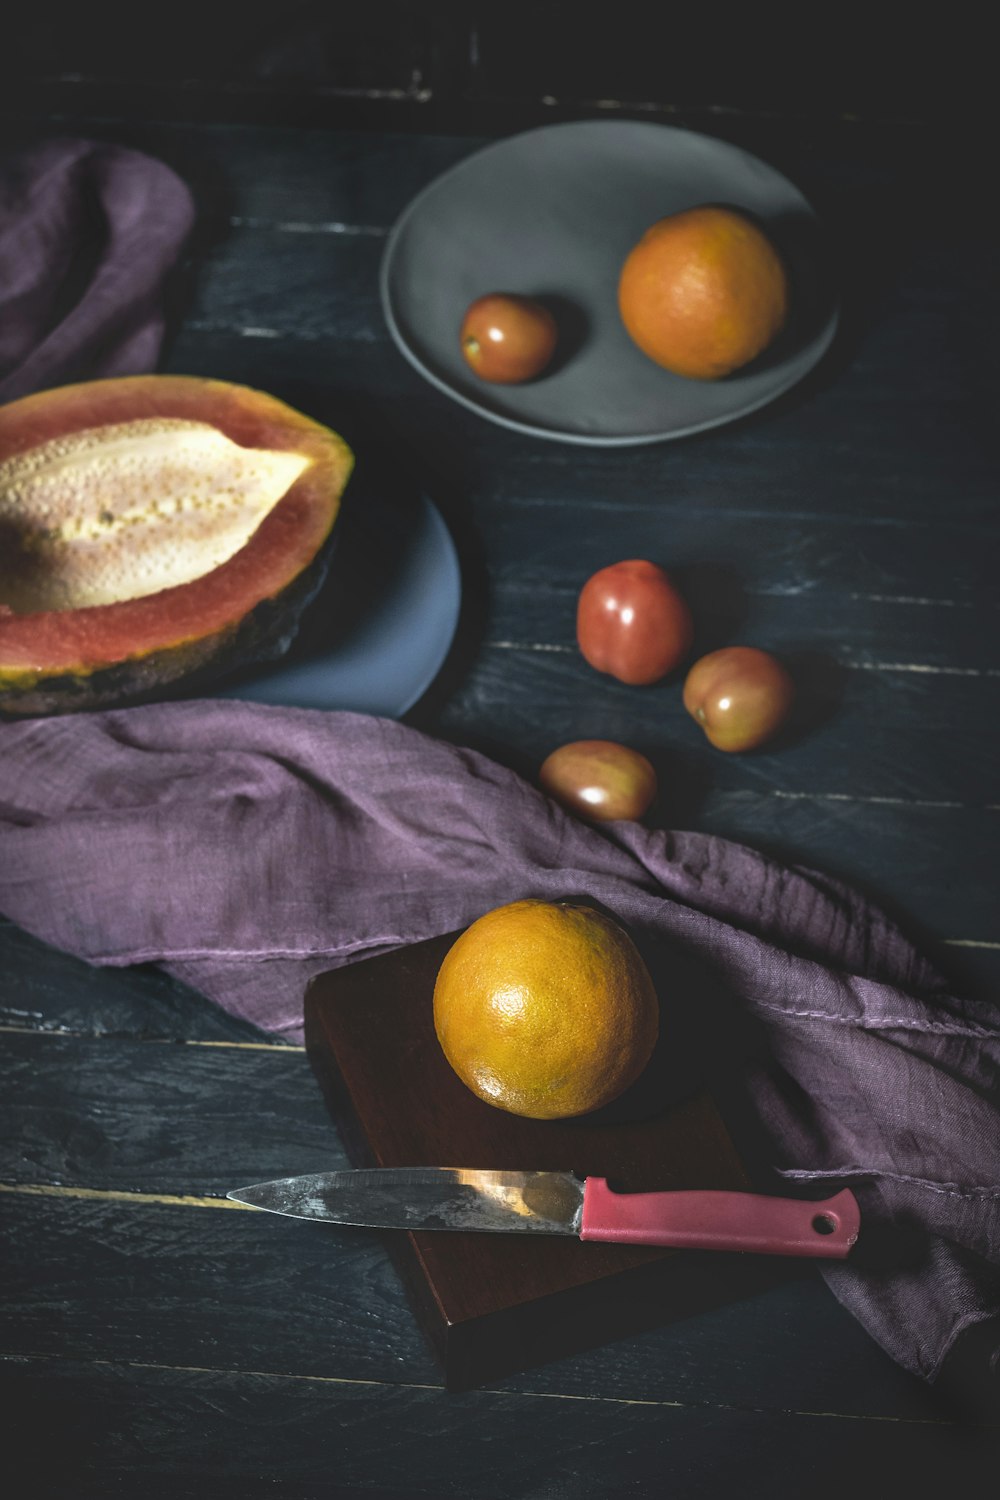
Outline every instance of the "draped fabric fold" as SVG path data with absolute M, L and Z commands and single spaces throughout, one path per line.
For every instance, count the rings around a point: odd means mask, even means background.
M 118 145 L 62 137 L 42 142 L 0 159 L 0 402 L 74 381 L 148 372 L 160 356 L 165 324 L 164 289 L 194 222 L 194 208 L 189 189 L 164 162 Z

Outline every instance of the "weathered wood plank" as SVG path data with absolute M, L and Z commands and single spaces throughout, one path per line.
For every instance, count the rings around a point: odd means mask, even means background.
M 4 1237 L 0 1354 L 100 1361 L 119 1360 L 196 1369 L 204 1366 L 334 1380 L 441 1385 L 441 1375 L 404 1297 L 384 1244 L 370 1231 L 311 1225 L 263 1214 L 171 1205 L 2 1194 Z M 894 1365 L 829 1294 L 814 1270 L 790 1265 L 787 1278 L 761 1294 L 490 1384 L 505 1391 L 663 1404 L 703 1405 L 948 1421 L 958 1414 L 929 1388 Z M 825 1357 L 813 1362 L 809 1352 L 821 1348 Z
M 799 702 L 787 730 L 752 755 L 726 756 L 712 747 L 683 708 L 681 675 L 640 692 L 588 671 L 573 647 L 487 644 L 443 713 L 450 736 L 477 736 L 502 760 L 517 755 L 520 768 L 531 777 L 548 751 L 570 739 L 607 738 L 634 745 L 659 763 L 665 797 L 661 820 L 672 826 L 698 826 L 705 800 L 719 794 L 853 802 L 857 814 L 875 802 L 931 806 L 942 814 L 981 810 L 988 826 L 994 824 L 997 789 L 989 731 L 1000 682 L 980 674 L 953 675 L 896 664 L 845 667 L 832 652 L 788 650 L 788 638 L 776 631 L 735 636 L 773 650 L 787 661 L 799 685 Z
M 353 1494 L 378 1497 L 421 1495 L 481 1500 L 553 1500 L 557 1497 L 662 1496 L 667 1475 L 671 1493 L 702 1500 L 745 1490 L 749 1472 L 755 1493 L 797 1498 L 820 1474 L 827 1493 L 843 1492 L 862 1476 L 889 1473 L 916 1496 L 957 1489 L 979 1490 L 991 1472 L 989 1439 L 929 1422 L 841 1422 L 821 1412 L 802 1414 L 647 1401 L 539 1400 L 518 1394 L 489 1391 L 445 1397 L 433 1389 L 291 1380 L 267 1370 L 243 1376 L 215 1366 L 191 1371 L 117 1362 L 97 1365 L 71 1360 L 12 1362 L 3 1383 L 4 1403 L 19 1443 L 35 1402 L 59 1418 L 59 1448 L 29 1449 L 33 1472 L 67 1484 L 67 1496 L 141 1491 L 143 1495 L 286 1496 L 309 1500 Z
M 699 794 L 712 789 L 852 797 L 862 801 L 885 798 L 950 804 L 960 808 L 989 808 L 996 800 L 995 756 L 986 730 L 1000 696 L 1000 678 L 903 670 L 844 670 L 831 653 L 788 650 L 788 639 L 777 631 L 736 637 L 784 654 L 800 683 L 799 718 L 785 735 L 749 755 L 725 755 L 712 747 L 683 707 L 680 675 L 639 691 L 591 669 L 573 645 L 541 643 L 539 647 L 487 642 L 480 649 L 468 679 L 453 695 L 441 717 L 450 735 L 460 730 L 499 747 L 501 760 L 517 754 L 525 765 L 537 764 L 554 746 L 569 739 L 602 738 L 621 740 L 663 758 L 667 774 L 672 759 L 678 792 L 691 791 L 691 772 Z M 674 794 L 671 815 L 690 819 L 700 801 Z
M 7 1032 L 0 1039 L 5 1075 L 16 1100 L 16 1116 L 7 1120 L 0 1146 L 0 1182 L 57 1184 L 107 1190 L 219 1197 L 242 1182 L 349 1165 L 302 1049 L 189 1044 Z
M 383 333 L 377 303 L 377 269 L 370 245 L 356 241 L 320 257 L 281 252 L 290 328 L 308 326 L 306 337 L 288 338 L 274 314 L 277 296 L 249 254 L 243 271 L 219 258 L 203 270 L 197 300 L 168 353 L 168 369 L 247 381 L 296 399 L 335 425 L 349 419 L 381 445 L 396 446 L 410 473 L 461 494 L 546 498 L 553 506 L 649 502 L 668 524 L 674 508 L 708 518 L 741 513 L 760 522 L 759 550 L 766 553 L 771 525 L 840 521 L 874 526 L 913 521 L 939 524 L 946 495 L 949 526 L 990 523 L 997 479 L 985 421 L 970 430 L 970 406 L 942 403 L 939 393 L 905 390 L 898 404 L 874 408 L 887 374 L 862 382 L 849 370 L 818 392 L 807 385 L 742 423 L 680 441 L 628 449 L 586 449 L 512 432 L 461 406 L 423 381 Z M 341 273 L 352 304 L 332 312 Z M 344 337 L 361 316 L 365 337 Z M 264 328 L 269 332 L 240 338 L 238 328 Z
M 35 1031 L 62 1030 L 91 1035 L 120 1035 L 164 1040 L 256 1042 L 269 1040 L 253 1026 L 230 1016 L 150 964 L 125 970 L 95 968 L 38 940 L 0 916 L 0 1027 Z
M 436 1381 L 435 1370 L 378 1237 L 369 1232 L 308 1225 L 211 1203 L 242 1182 L 349 1164 L 303 1054 L 280 1048 L 166 1046 L 152 1041 L 9 1034 L 0 1037 L 8 1102 L 0 1148 L 0 1207 L 4 1225 L 0 1350 L 9 1353 L 152 1361 L 187 1366 L 213 1364 L 225 1348 L 227 1368 L 277 1370 L 342 1379 Z M 767 1293 L 502 1382 L 503 1388 L 648 1399 L 924 1417 L 937 1410 L 937 1399 L 888 1360 L 828 1294 L 811 1267 L 782 1262 Z M 809 1347 L 824 1349 L 824 1361 L 809 1363 Z
M 968 690 L 1000 703 L 1000 651 L 996 648 L 1000 616 L 994 608 L 963 607 L 946 599 L 939 604 L 852 596 L 843 591 L 811 587 L 810 579 L 799 593 L 766 586 L 750 594 L 736 580 L 726 581 L 723 568 L 690 569 L 681 564 L 670 570 L 696 615 L 696 637 L 690 660 L 718 646 L 736 642 L 758 644 L 792 659 L 807 654 L 816 662 L 826 661 L 827 674 L 865 672 L 922 681 L 930 702 L 962 678 Z M 576 608 L 578 592 L 590 571 L 585 567 L 569 582 L 539 575 L 520 583 L 515 578 L 499 579 L 493 589 L 486 624 L 488 642 L 510 648 L 576 650 Z M 622 556 L 665 555 L 660 546 L 646 546 L 623 550 Z
M 673 572 L 696 610 L 751 628 L 762 609 L 783 606 L 813 610 L 812 628 L 823 628 L 828 611 L 855 627 L 869 615 L 893 638 L 896 612 L 907 621 L 906 634 L 925 634 L 927 650 L 954 642 L 955 663 L 996 665 L 997 604 L 992 577 L 992 521 L 964 524 L 859 514 L 855 516 L 786 515 L 778 526 L 734 491 L 728 503 L 701 504 L 693 464 L 680 474 L 677 464 L 667 492 L 628 488 L 603 497 L 578 492 L 570 475 L 559 492 L 545 498 L 484 476 L 469 498 L 479 525 L 488 529 L 492 576 L 499 596 L 514 590 L 519 609 L 532 606 L 520 593 L 568 593 L 562 612 L 572 621 L 576 592 L 589 573 L 606 562 L 610 541 L 616 549 L 613 557 L 648 556 Z
M 366 236 L 318 237 L 267 229 L 235 232 L 198 267 L 193 304 L 187 318 L 196 332 L 249 330 L 251 339 L 282 337 L 326 343 L 335 340 L 344 351 L 357 342 L 372 342 L 393 348 L 381 314 L 378 290 L 378 267 L 383 241 Z

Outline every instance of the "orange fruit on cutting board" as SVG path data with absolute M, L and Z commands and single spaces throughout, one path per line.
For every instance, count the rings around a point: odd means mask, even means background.
M 787 322 L 789 299 L 788 277 L 782 258 L 764 231 L 748 216 L 730 207 L 708 204 L 677 213 L 654 222 L 627 256 L 620 274 L 618 293 L 619 311 L 626 330 L 640 349 L 657 364 L 679 375 L 704 380 L 719 379 L 751 362 L 772 343 Z
M 513 1114 L 536 1119 L 558 1119 L 588 1113 L 616 1099 L 645 1069 L 658 1036 L 658 1003 L 651 977 L 631 938 L 617 922 L 597 910 L 581 905 L 522 900 L 494 909 L 477 920 L 453 943 L 438 972 L 433 998 L 434 1028 L 448 1063 L 468 1088 L 485 1102 Z

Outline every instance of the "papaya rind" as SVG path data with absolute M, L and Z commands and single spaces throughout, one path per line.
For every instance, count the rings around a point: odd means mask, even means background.
M 242 549 L 221 566 L 191 582 L 139 598 L 69 611 L 0 616 L 0 713 L 17 716 L 56 713 L 149 700 L 182 683 L 202 685 L 230 671 L 281 656 L 292 642 L 303 612 L 322 584 L 329 561 L 331 536 L 354 460 L 350 449 L 339 435 L 267 393 L 217 380 L 169 375 L 127 377 L 63 387 L 29 396 L 0 409 L 0 460 L 24 452 L 54 437 L 100 425 L 152 416 L 208 421 L 240 445 L 301 453 L 311 461 Z
M 262 602 L 232 629 L 86 673 L 30 676 L 0 683 L 0 721 L 127 706 L 200 693 L 222 679 L 282 658 L 294 642 L 304 613 L 323 586 L 333 549 L 333 537 L 314 561 L 280 596 Z

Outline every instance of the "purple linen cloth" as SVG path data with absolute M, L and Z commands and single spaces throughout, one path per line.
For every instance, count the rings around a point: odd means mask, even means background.
M 84 140 L 60 138 L 41 143 L 0 161 L 0 401 L 6 402 L 37 390 L 81 380 L 146 372 L 156 365 L 164 332 L 163 289 L 194 221 L 193 203 L 188 189 L 167 165 L 131 149 Z
M 864 1233 L 850 1262 L 822 1266 L 830 1289 L 902 1366 L 933 1381 L 963 1333 L 973 1333 L 985 1369 L 1000 1364 L 1000 1029 L 994 1008 L 956 996 L 883 914 L 849 889 L 812 871 L 786 867 L 718 837 L 617 823 L 599 830 L 577 821 L 516 775 L 476 753 L 436 741 L 398 723 L 364 716 L 207 701 L 0 725 L 0 910 L 47 942 L 104 966 L 156 961 L 233 1013 L 289 1040 L 301 1037 L 303 993 L 310 976 L 371 954 L 454 930 L 495 906 L 521 897 L 596 899 L 632 927 L 640 941 L 662 946 L 666 964 L 697 963 L 715 982 L 685 993 L 685 1003 L 714 1007 L 720 987 L 764 1040 L 743 1059 L 744 1086 L 775 1180 L 825 1193 L 850 1184 L 862 1204 Z M 730 1023 L 714 1012 L 703 1018 L 721 1035 Z

